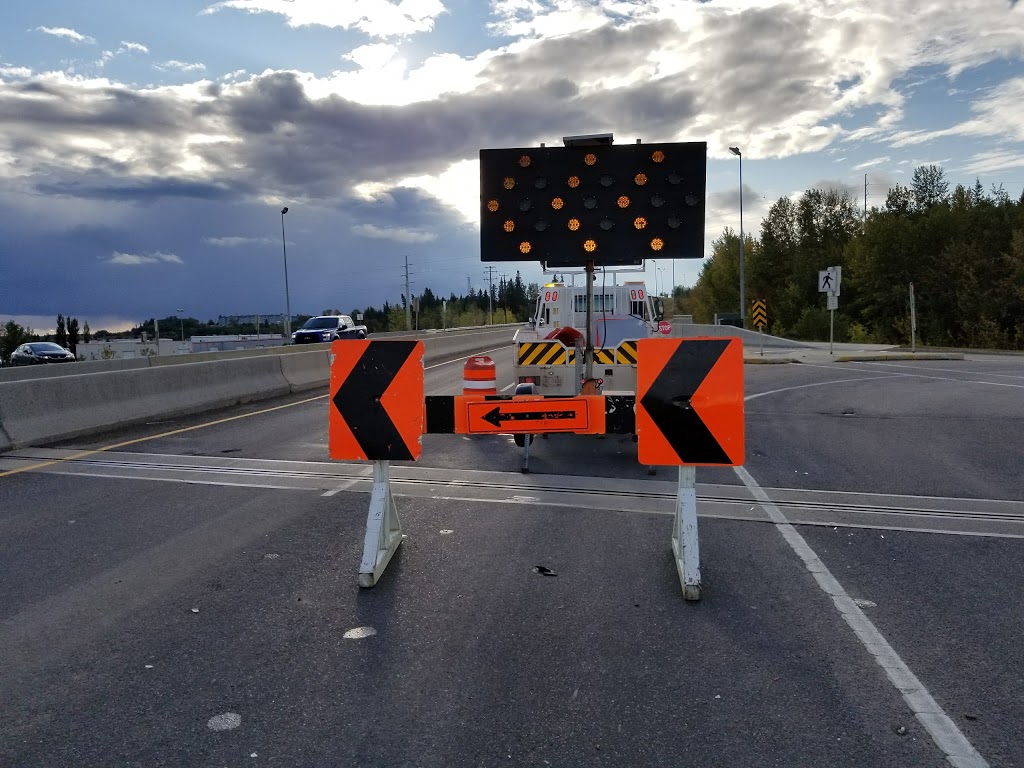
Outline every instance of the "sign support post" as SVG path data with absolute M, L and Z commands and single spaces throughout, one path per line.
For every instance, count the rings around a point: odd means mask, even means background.
M 835 310 L 832 308 L 830 308 L 830 345 L 829 350 L 831 356 L 833 353 L 833 346 L 834 324 L 834 316 Z
M 376 584 L 403 539 L 399 517 L 390 485 L 389 470 L 389 462 L 385 460 L 373 461 L 373 483 L 362 558 L 358 580 L 359 587 L 370 588 Z
M 911 341 L 912 353 L 916 352 L 916 319 L 915 298 L 913 282 L 909 283 L 909 294 L 911 322 Z
M 682 588 L 684 599 L 688 601 L 699 601 L 702 595 L 695 485 L 695 466 L 679 466 L 679 472 L 675 516 L 672 537 L 672 548 Z

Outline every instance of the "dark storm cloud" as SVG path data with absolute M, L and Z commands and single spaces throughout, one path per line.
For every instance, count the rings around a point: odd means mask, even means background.
M 236 192 L 216 184 L 170 179 L 151 179 L 125 184 L 123 179 L 96 174 L 79 180 L 44 182 L 36 185 L 36 191 L 43 194 L 128 202 L 146 204 L 170 197 L 181 197 L 199 200 L 221 200 L 236 196 Z

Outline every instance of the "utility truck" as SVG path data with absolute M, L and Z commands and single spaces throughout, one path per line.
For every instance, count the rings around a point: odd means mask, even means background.
M 542 395 L 572 396 L 587 392 L 586 364 L 588 316 L 592 343 L 592 388 L 594 393 L 633 394 L 636 390 L 637 340 L 669 333 L 671 329 L 664 317 L 662 299 L 650 295 L 643 281 L 602 286 L 593 274 L 587 276 L 594 282 L 589 310 L 587 287 L 566 286 L 560 282 L 546 283 L 540 291 L 530 327 L 518 330 L 514 337 L 514 375 L 518 391 Z

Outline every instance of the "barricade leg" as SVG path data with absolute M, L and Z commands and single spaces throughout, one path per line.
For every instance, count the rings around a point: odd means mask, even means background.
M 390 485 L 389 472 L 389 461 L 378 461 L 373 462 L 373 473 L 374 483 L 371 495 L 370 506 L 358 581 L 360 587 L 369 588 L 377 583 L 402 540 L 401 526 Z
M 702 590 L 701 583 L 695 484 L 695 466 L 680 466 L 676 507 L 672 537 L 672 547 L 684 597 L 687 601 L 697 601 L 701 599 Z

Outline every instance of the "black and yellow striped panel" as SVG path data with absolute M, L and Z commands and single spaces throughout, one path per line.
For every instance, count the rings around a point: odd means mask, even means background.
M 623 341 L 618 347 L 616 351 L 617 355 L 617 362 L 620 364 L 628 364 L 635 365 L 637 362 L 637 340 Z
M 612 349 L 594 349 L 594 364 L 609 365 L 615 364 L 616 350 Z M 576 357 L 575 350 L 570 350 L 568 354 L 568 362 L 571 364 L 575 363 Z
M 565 365 L 568 359 L 565 347 L 555 341 L 546 341 L 544 342 L 526 342 L 518 344 L 517 351 L 518 365 Z

